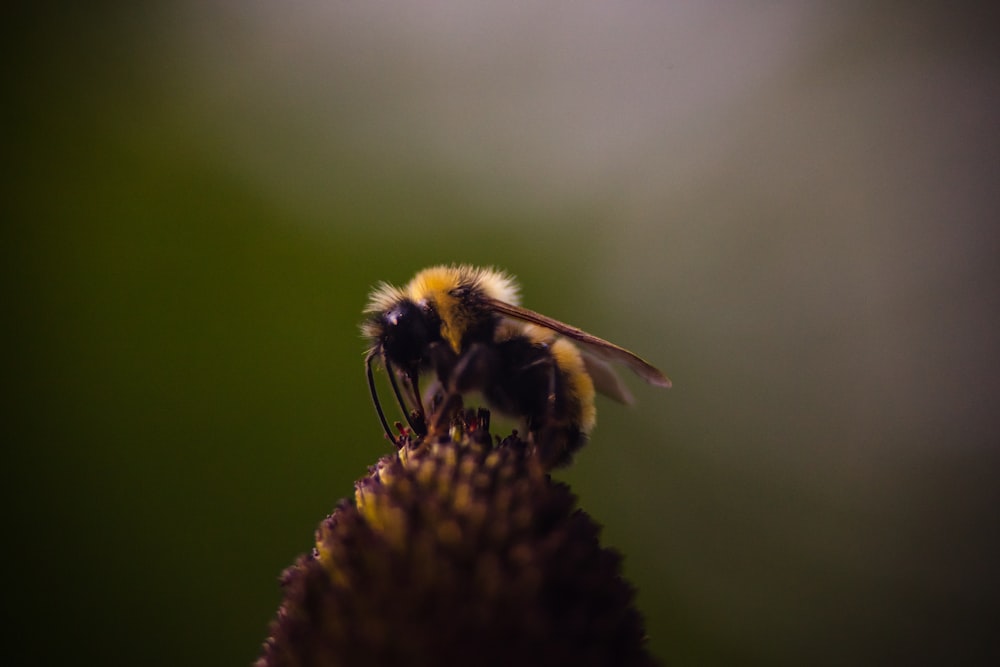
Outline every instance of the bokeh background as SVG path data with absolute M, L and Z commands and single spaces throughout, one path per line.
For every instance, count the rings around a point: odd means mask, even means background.
M 673 664 L 971 664 L 997 657 L 998 467 L 998 223 L 1000 65 L 990 13 L 943 3 L 684 3 L 174 2 L 41 4 L 5 12 L 3 217 L 6 567 L 7 664 L 241 665 L 254 660 L 279 601 L 278 573 L 311 546 L 314 527 L 387 447 L 368 399 L 357 325 L 369 287 L 380 279 L 399 283 L 428 264 L 457 261 L 500 266 L 520 277 L 527 305 L 634 349 L 664 369 L 676 383 L 668 393 L 632 383 L 639 402 L 633 409 L 601 400 L 595 437 L 563 478 L 604 528 L 603 540 L 624 553 L 656 655 Z

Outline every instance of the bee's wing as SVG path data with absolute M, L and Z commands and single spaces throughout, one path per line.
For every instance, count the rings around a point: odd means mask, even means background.
M 583 344 L 587 350 L 602 358 L 625 365 L 647 382 L 655 386 L 666 388 L 671 386 L 670 380 L 659 370 L 632 352 L 582 330 L 536 312 L 495 299 L 486 296 L 484 305 L 498 313 L 547 328 Z
M 634 403 L 634 398 L 630 391 L 610 364 L 591 352 L 589 348 L 585 346 L 579 348 L 586 371 L 591 378 L 597 391 L 625 405 L 630 405 Z

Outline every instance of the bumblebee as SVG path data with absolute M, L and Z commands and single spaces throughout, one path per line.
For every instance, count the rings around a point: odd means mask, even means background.
M 583 445 L 596 422 L 595 390 L 624 403 L 632 403 L 632 396 L 608 362 L 622 363 L 653 386 L 668 388 L 672 383 L 662 372 L 628 350 L 569 325 L 520 306 L 519 289 L 513 277 L 500 271 L 463 265 L 431 267 L 420 272 L 402 289 L 382 282 L 371 292 L 361 332 L 371 345 L 365 359 L 368 384 L 381 423 L 390 440 L 396 441 L 382 410 L 373 376 L 373 362 L 378 359 L 384 365 L 394 394 L 412 432 L 418 436 L 435 435 L 448 427 L 465 394 L 479 391 L 492 410 L 524 420 L 530 441 L 546 469 L 567 464 L 575 451 Z M 430 375 L 434 380 L 425 395 L 421 396 L 420 377 Z

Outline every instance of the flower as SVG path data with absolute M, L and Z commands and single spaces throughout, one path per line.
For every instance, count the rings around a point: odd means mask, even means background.
M 566 484 L 551 480 L 526 442 L 513 435 L 494 444 L 488 430 L 488 412 L 464 411 L 460 426 L 447 437 L 423 443 L 401 437 L 399 453 L 381 458 L 356 485 L 354 501 L 343 500 L 317 529 L 315 549 L 285 571 L 280 581 L 285 595 L 257 665 L 263 667 L 322 665 L 652 665 L 641 617 L 634 605 L 634 590 L 621 576 L 621 555 L 599 544 L 600 527 L 580 508 Z

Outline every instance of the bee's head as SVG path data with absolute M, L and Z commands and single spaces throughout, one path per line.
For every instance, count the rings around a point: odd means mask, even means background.
M 409 299 L 402 299 L 383 312 L 376 315 L 377 320 L 374 329 L 378 343 L 388 359 L 403 367 L 410 367 L 419 363 L 425 358 L 429 346 L 433 343 L 441 340 L 440 321 L 437 313 L 431 304 L 427 303 L 418 304 Z

